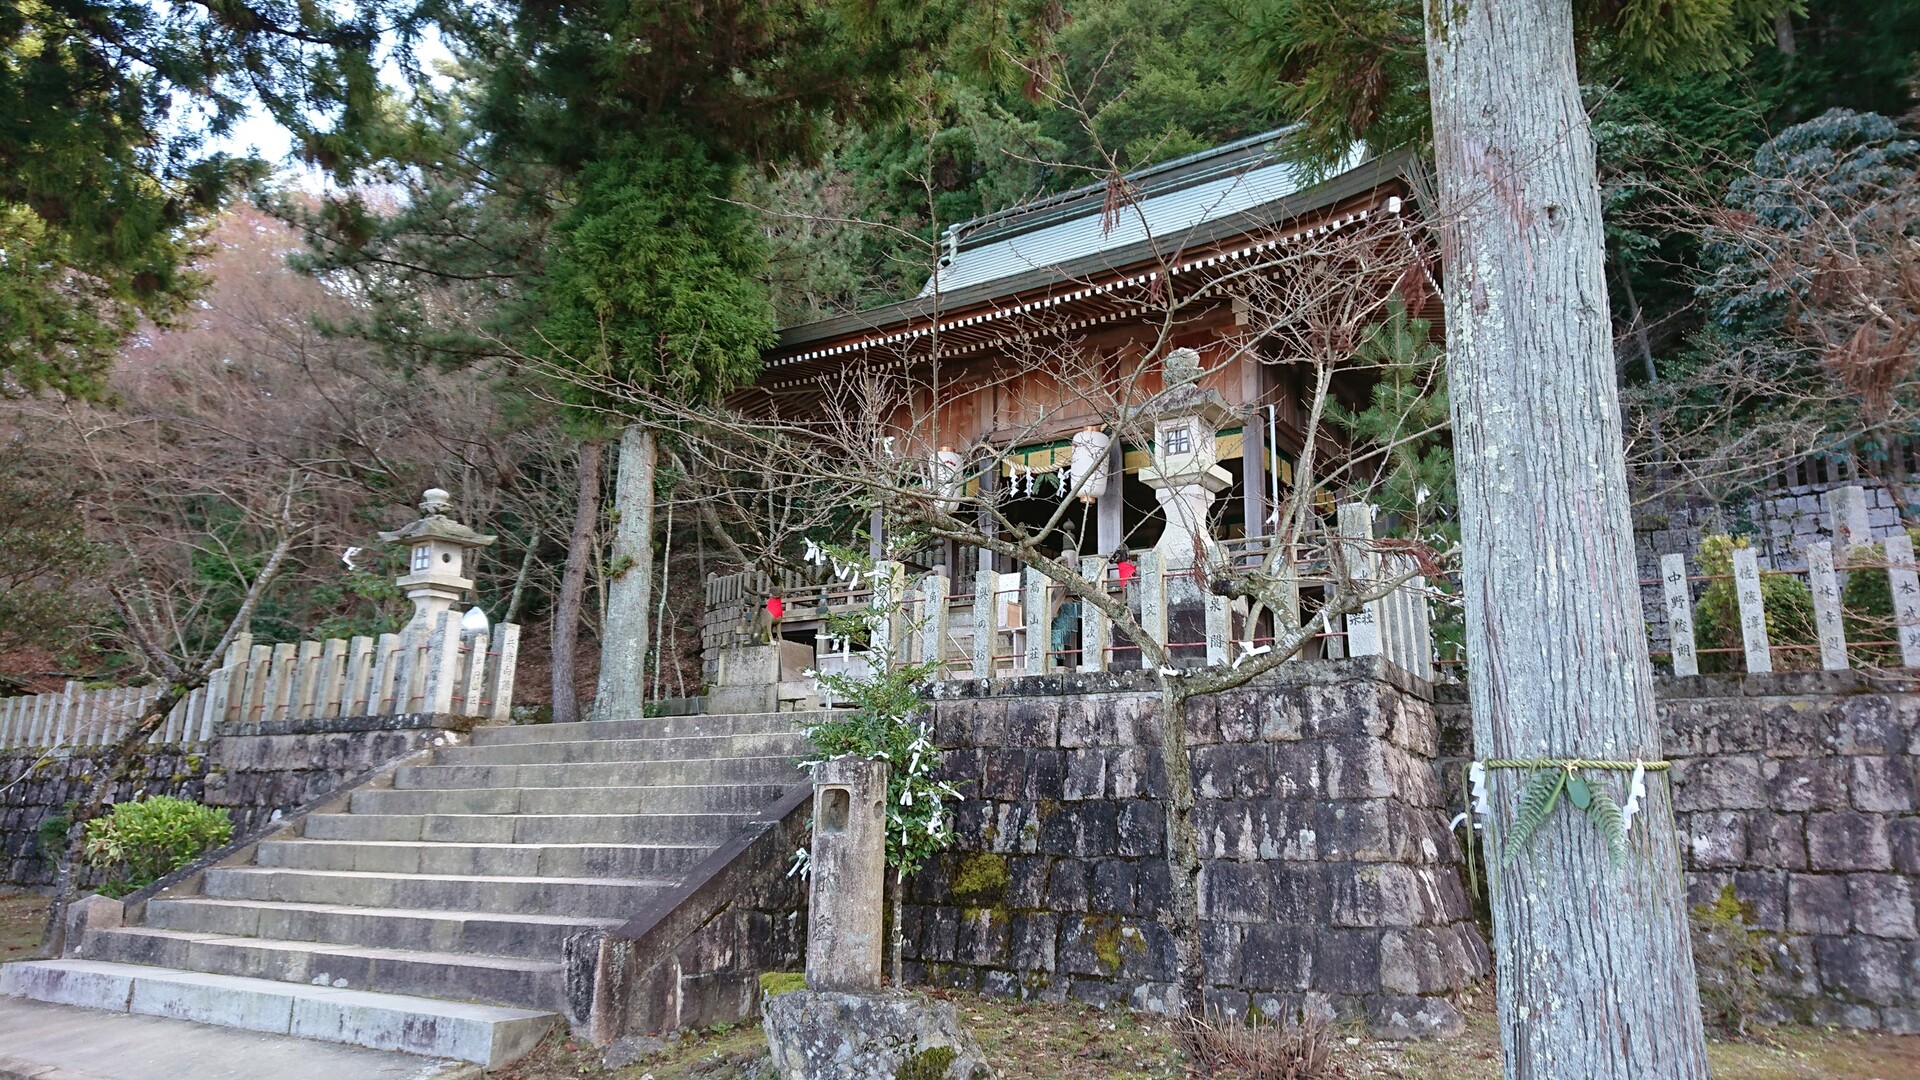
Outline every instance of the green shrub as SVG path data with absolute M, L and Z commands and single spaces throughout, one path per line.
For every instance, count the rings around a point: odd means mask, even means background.
M 108 815 L 88 822 L 86 827 L 84 857 L 89 866 L 110 872 L 109 881 L 100 891 L 114 897 L 136 891 L 197 858 L 206 851 L 226 843 L 232 836 L 232 825 L 228 811 L 169 796 L 155 796 L 138 801 L 116 804 Z
M 1731 885 L 1726 885 L 1713 903 L 1693 906 L 1690 919 L 1691 939 L 1703 1016 L 1708 1025 L 1730 1035 L 1744 1036 L 1750 1023 L 1759 1017 L 1768 1000 L 1760 979 L 1772 967 L 1765 934 L 1753 929 L 1744 905 L 1738 899 Z
M 56 863 L 62 858 L 66 850 L 74 802 L 69 800 L 60 811 L 43 820 L 37 831 L 39 850 L 44 859 Z
M 1731 578 L 1733 551 L 1750 547 L 1747 537 L 1712 535 L 1704 537 L 1696 557 L 1700 573 L 1714 577 L 1702 593 L 1694 611 L 1696 640 L 1701 649 L 1740 649 L 1743 644 L 1735 583 Z M 1813 646 L 1817 641 L 1811 592 L 1803 579 L 1793 576 L 1762 574 L 1760 589 L 1770 644 Z M 1739 652 L 1701 652 L 1698 666 L 1702 673 L 1744 671 L 1744 660 Z M 1811 669 L 1818 666 L 1818 651 L 1790 650 L 1773 654 L 1773 670 Z

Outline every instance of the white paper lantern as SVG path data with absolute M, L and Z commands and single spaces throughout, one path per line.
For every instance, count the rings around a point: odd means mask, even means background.
M 952 514 L 958 507 L 958 500 L 964 487 L 963 469 L 964 461 L 961 455 L 950 447 L 942 446 L 934 456 L 931 471 L 932 485 L 940 497 L 938 505 L 941 512 Z
M 1105 494 L 1109 481 L 1107 463 L 1111 443 L 1110 436 L 1097 428 L 1089 427 L 1073 436 L 1068 490 L 1076 492 L 1083 503 L 1093 503 Z

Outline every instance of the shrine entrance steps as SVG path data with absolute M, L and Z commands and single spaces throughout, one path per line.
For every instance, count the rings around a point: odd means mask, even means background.
M 477 729 L 469 746 L 436 749 L 428 764 L 399 767 L 379 783 L 352 792 L 336 811 L 313 814 L 259 843 L 244 864 L 212 866 L 190 893 L 172 889 L 147 902 L 138 925 L 88 931 L 79 957 L 0 967 L 0 992 L 43 1001 L 178 1018 L 500 1066 L 528 1051 L 558 1022 L 566 1004 L 562 945 L 571 934 L 619 925 L 648 900 L 674 887 L 725 840 L 806 776 L 795 764 L 804 744 L 791 713 L 694 716 Z

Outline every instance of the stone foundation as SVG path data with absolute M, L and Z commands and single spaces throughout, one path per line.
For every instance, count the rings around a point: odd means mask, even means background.
M 1200 901 L 1209 998 L 1215 1007 L 1281 1013 L 1324 994 L 1340 1016 L 1362 1019 L 1384 1036 L 1454 1033 L 1462 1023 L 1449 995 L 1481 981 L 1489 961 L 1456 868 L 1460 852 L 1447 829 L 1434 759 L 1437 732 L 1425 685 L 1372 658 L 1290 664 L 1244 688 L 1191 702 L 1187 720 L 1203 864 Z M 1159 698 L 1144 675 L 1129 673 L 945 683 L 933 708 L 936 740 L 947 752 L 944 776 L 968 795 L 959 808 L 956 845 L 913 879 L 906 919 L 908 980 L 1004 994 L 1164 1008 L 1174 988 L 1173 940 L 1159 918 L 1171 905 L 1164 818 L 1165 772 L 1154 721 Z

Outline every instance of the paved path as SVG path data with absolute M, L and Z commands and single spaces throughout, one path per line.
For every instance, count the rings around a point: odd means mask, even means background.
M 468 1064 L 143 1015 L 108 1012 L 0 996 L 0 1080 L 346 1080 L 478 1080 L 482 1071 Z

